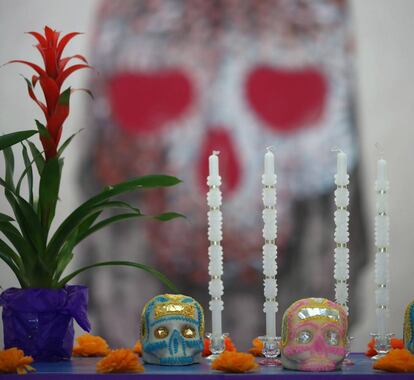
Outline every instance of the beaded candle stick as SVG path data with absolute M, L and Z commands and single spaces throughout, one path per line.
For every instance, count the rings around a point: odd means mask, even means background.
M 375 217 L 375 244 L 376 248 L 375 267 L 375 282 L 376 288 L 375 293 L 376 305 L 377 333 L 370 334 L 375 337 L 375 346 L 378 354 L 372 358 L 375 360 L 385 355 L 390 350 L 390 340 L 393 334 L 389 333 L 387 329 L 389 314 L 389 229 L 388 202 L 388 197 L 387 193 L 389 189 L 389 183 L 387 178 L 386 167 L 387 165 L 385 159 L 379 159 L 377 165 L 377 179 L 375 184 L 376 196 L 376 209 L 377 213 Z
M 264 311 L 266 315 L 266 336 L 262 337 L 263 345 L 263 353 L 266 358 L 259 363 L 263 365 L 270 366 L 280 365 L 276 358 L 279 353 L 279 349 L 278 345 L 280 338 L 276 337 L 276 315 L 278 308 L 278 304 L 276 299 L 277 293 L 277 282 L 276 278 L 277 272 L 277 248 L 276 244 L 277 232 L 276 188 L 277 179 L 274 167 L 274 155 L 268 147 L 264 160 L 264 173 L 262 177 L 263 191 L 263 205 L 264 203 L 263 218 L 264 225 L 263 232 L 263 236 L 265 243 L 263 246 L 263 263 L 264 285 L 264 295 L 265 299 L 264 306 Z
M 213 354 L 208 358 L 213 359 L 224 351 L 224 336 L 222 332 L 222 318 L 221 314 L 224 307 L 222 299 L 223 291 L 223 283 L 221 277 L 223 273 L 223 262 L 221 242 L 222 238 L 222 214 L 220 208 L 222 201 L 222 197 L 220 189 L 221 182 L 221 178 L 219 174 L 219 165 L 218 152 L 214 151 L 209 158 L 209 174 L 207 181 L 209 188 L 207 196 L 207 203 L 209 208 L 208 215 L 208 238 L 210 243 L 208 251 L 209 257 L 209 273 L 210 277 L 209 288 L 209 292 L 211 299 L 209 306 L 212 313 L 212 333 L 207 335 L 210 340 L 210 350 Z
M 349 268 L 349 250 L 347 245 L 349 240 L 349 233 L 348 229 L 349 215 L 347 208 L 349 204 L 349 192 L 347 187 L 349 183 L 349 176 L 347 173 L 347 157 L 345 153 L 340 150 L 337 155 L 337 173 L 335 176 L 335 183 L 338 187 L 335 191 L 335 200 L 336 208 L 334 220 L 336 225 L 334 238 L 336 245 L 334 258 L 335 262 L 334 276 L 335 280 L 335 302 L 341 305 L 348 313 L 348 290 Z
M 349 180 L 349 176 L 347 172 L 347 155 L 340 150 L 337 150 L 337 173 L 335 176 L 335 183 L 337 187 L 335 191 L 335 201 L 336 209 L 334 218 L 335 224 L 335 233 L 334 238 L 336 245 L 334 257 L 335 263 L 334 275 L 335 283 L 335 302 L 343 307 L 349 313 L 348 305 L 349 291 L 348 292 L 349 269 L 349 250 L 348 246 L 349 238 L 349 213 L 348 209 L 349 203 L 349 192 L 348 188 Z M 348 358 L 351 350 L 351 343 L 354 337 L 348 336 L 346 348 L 347 350 L 346 357 L 343 363 L 345 365 L 350 365 L 354 363 Z

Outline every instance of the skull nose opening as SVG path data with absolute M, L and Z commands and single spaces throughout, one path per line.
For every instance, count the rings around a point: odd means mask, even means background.
M 237 189 L 240 183 L 241 177 L 241 169 L 240 160 L 236 151 L 234 141 L 228 129 L 227 129 L 220 125 L 209 128 L 201 145 L 198 167 L 198 179 L 200 187 L 200 192 L 205 193 L 207 189 L 206 179 L 208 175 L 208 158 L 213 150 L 220 152 L 220 175 L 222 179 L 222 184 L 221 189 L 223 193 L 223 197 L 230 197 Z
M 184 354 L 185 354 L 185 348 L 183 339 L 180 334 L 179 330 L 174 330 L 170 338 L 169 343 L 169 349 L 170 355 L 175 356 L 180 356 Z
M 313 346 L 316 353 L 322 355 L 326 355 L 328 352 L 328 347 L 323 337 L 321 336 L 317 336 L 316 338 Z

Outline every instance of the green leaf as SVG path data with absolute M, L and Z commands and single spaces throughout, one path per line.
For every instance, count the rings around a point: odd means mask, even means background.
M 110 217 L 99 222 L 94 225 L 90 228 L 79 234 L 77 238 L 76 245 L 87 237 L 101 229 L 109 225 L 114 223 L 131 219 L 143 217 L 144 215 L 140 213 L 123 213 L 125 214 L 121 214 Z
M 15 220 L 11 217 L 5 214 L 1 213 L 0 214 L 0 223 L 3 222 L 10 222 Z
M 0 230 L 4 235 L 10 242 L 14 247 L 20 256 L 26 269 L 30 271 L 33 267 L 36 260 L 36 253 L 33 248 L 27 240 L 23 237 L 19 231 L 12 223 L 6 221 L 4 222 L 0 222 Z
M 69 105 L 71 92 L 71 87 L 68 87 L 66 90 L 61 93 L 58 100 L 58 104 Z
M 77 208 L 75 211 L 66 218 L 58 228 L 50 240 L 47 249 L 47 257 L 51 260 L 56 259 L 58 253 L 67 240 L 67 239 L 71 237 L 73 233 L 76 233 L 78 228 L 89 218 L 97 213 L 106 209 L 117 208 L 134 210 L 135 212 L 139 212 L 139 210 L 134 208 L 125 202 L 117 201 L 110 201 L 87 207 Z
M 77 132 L 71 135 L 70 137 L 65 140 L 63 144 L 59 147 L 57 154 L 59 156 L 61 156 L 64 151 L 71 142 L 76 135 L 80 133 L 80 132 L 84 130 L 82 129 Z
M 76 244 L 76 234 L 72 234 L 74 235 L 69 239 L 67 241 L 59 253 L 59 257 L 57 261 L 56 269 L 54 275 L 54 279 L 56 283 L 65 269 L 72 259 L 73 257 L 73 249 Z
M 50 138 L 51 137 L 49 132 L 47 128 L 40 122 L 36 119 L 35 118 L 35 122 L 38 129 L 39 133 L 42 137 Z
M 54 279 L 57 282 L 63 272 L 72 259 L 73 257 L 72 249 L 79 243 L 78 236 L 88 229 L 94 222 L 101 213 L 103 211 L 98 211 L 87 218 L 78 226 L 66 240 L 66 241 L 62 248 L 59 252 L 56 258 L 56 270 L 54 274 Z
M 15 189 L 10 186 L 9 185 L 5 180 L 0 177 L 0 185 L 4 187 L 6 189 L 13 193 L 15 192 Z
M 0 150 L 2 150 L 8 147 L 10 147 L 25 140 L 29 138 L 35 134 L 39 132 L 35 130 L 25 130 L 27 131 L 23 131 L 15 132 L 0 136 Z
M 3 252 L 2 252 L 0 248 L 0 259 L 2 259 L 9 267 L 14 273 L 20 284 L 22 288 L 24 288 L 28 287 L 28 283 L 24 280 L 22 275 L 19 270 L 10 258 Z
M 47 161 L 45 163 L 40 180 L 39 187 L 39 201 L 38 205 L 40 213 L 42 226 L 47 230 L 48 230 L 54 217 L 58 196 L 60 184 L 60 167 L 58 158 L 54 157 Z
M 14 155 L 11 147 L 6 147 L 8 148 L 3 149 L 3 153 L 5 161 L 5 181 L 10 188 L 14 190 L 15 189 L 13 175 L 14 177 Z
M 32 172 L 31 168 L 34 162 L 34 160 L 33 160 L 31 161 L 30 161 L 28 166 L 26 166 L 19 179 L 16 186 L 16 190 L 15 192 L 20 195 L 20 191 L 23 180 L 30 170 L 33 174 L 33 170 Z M 32 174 L 31 180 L 32 182 L 33 180 L 33 175 Z M 33 192 L 33 187 L 31 187 L 31 188 Z M 30 189 L 29 190 L 30 192 Z M 30 198 L 30 195 L 29 196 Z
M 127 181 L 111 186 L 106 187 L 102 192 L 95 196 L 91 198 L 78 208 L 87 207 L 104 201 L 114 196 L 133 191 L 139 189 L 151 188 L 164 187 L 168 187 L 176 185 L 182 181 L 177 178 L 172 176 L 164 175 L 146 175 L 148 176 L 137 177 Z
M 27 173 L 28 188 L 29 196 L 29 202 L 32 206 L 33 204 L 33 176 L 32 165 L 34 162 L 34 160 L 30 161 L 27 151 L 26 145 L 22 144 L 22 154 L 24 161 L 25 165 L 25 169 L 20 177 L 16 187 L 16 191 L 19 195 L 20 194 L 20 190 L 21 184 L 23 180 Z
M 5 242 L 1 239 L 0 240 L 0 251 L 4 253 L 6 255 L 15 263 L 17 267 L 21 266 L 21 260 L 17 253 L 13 251 L 13 249 Z
M 131 262 L 127 261 L 109 261 L 97 263 L 83 267 L 79 269 L 64 277 L 57 285 L 60 287 L 64 286 L 67 283 L 73 278 L 79 274 L 89 269 L 104 266 L 127 266 L 136 268 L 141 269 L 149 273 L 154 276 L 167 286 L 169 289 L 175 293 L 178 293 L 178 290 L 174 284 L 164 275 L 155 269 L 150 266 L 138 263 Z
M 45 252 L 46 245 L 46 236 L 38 216 L 31 205 L 25 200 L 17 194 L 13 193 L 7 189 L 5 194 L 12 208 L 23 237 L 33 246 L 34 251 L 38 256 Z
M 179 213 L 173 212 L 167 212 L 152 217 L 155 219 L 161 221 L 168 221 L 177 218 L 186 218 L 185 216 Z
M 29 141 L 28 140 L 29 147 L 30 149 L 37 168 L 39 175 L 41 175 L 44 166 L 45 160 L 42 153 L 38 150 L 35 144 Z
M 10 268 L 15 274 L 21 286 L 24 287 L 28 285 L 24 279 L 24 269 L 19 256 L 0 238 L 0 257 Z

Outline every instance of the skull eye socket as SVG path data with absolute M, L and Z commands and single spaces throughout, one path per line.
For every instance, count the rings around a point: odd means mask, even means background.
M 306 344 L 312 341 L 313 336 L 311 332 L 307 330 L 303 330 L 299 332 L 296 338 L 297 343 L 302 344 Z
M 181 333 L 183 337 L 188 339 L 195 338 L 196 334 L 196 331 L 192 326 L 186 325 L 181 329 Z
M 157 327 L 154 331 L 154 335 L 157 339 L 161 339 L 165 338 L 169 335 L 169 331 L 167 327 L 163 326 L 159 326 L 161 327 Z
M 328 330 L 325 334 L 325 339 L 327 343 L 331 346 L 337 346 L 339 343 L 339 335 L 337 331 L 333 330 Z

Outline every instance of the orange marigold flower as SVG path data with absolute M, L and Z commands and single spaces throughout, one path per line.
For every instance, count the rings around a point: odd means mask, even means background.
M 391 347 L 394 349 L 402 349 L 404 348 L 404 344 L 403 339 L 393 338 L 391 338 Z
M 142 356 L 142 345 L 140 341 L 141 340 L 137 340 L 133 349 L 134 352 L 140 356 Z
M 367 346 L 368 348 L 365 354 L 366 356 L 371 357 L 375 356 L 377 353 L 375 349 L 375 341 L 373 337 L 372 337 L 370 341 L 369 341 Z
M 375 356 L 377 353 L 377 351 L 375 349 L 375 341 L 372 337 L 368 344 L 368 349 L 365 355 L 369 357 Z M 391 338 L 391 348 L 394 349 L 400 349 L 404 348 L 404 343 L 402 339 L 395 338 Z
M 264 355 L 262 354 L 263 346 L 263 342 L 257 337 L 252 340 L 252 347 L 247 351 L 251 354 L 256 357 L 260 357 Z
M 414 372 L 414 355 L 410 353 L 407 349 L 392 349 L 389 353 L 375 362 L 373 366 L 376 369 L 392 372 Z
M 224 341 L 225 345 L 225 351 L 229 351 L 233 352 L 237 351 L 236 347 L 233 343 L 230 337 L 225 337 Z M 205 338 L 204 341 L 204 348 L 202 354 L 203 358 L 204 357 L 211 355 L 210 346 L 210 340 L 207 338 Z
M 19 374 L 25 374 L 29 371 L 35 371 L 35 369 L 29 365 L 33 362 L 33 358 L 30 356 L 25 356 L 23 351 L 15 347 L 1 351 L 0 352 L 0 373 L 13 373 L 17 372 Z
M 119 373 L 124 372 L 143 372 L 144 368 L 138 358 L 131 349 L 118 349 L 110 352 L 106 357 L 102 359 L 98 362 L 96 367 L 98 373 L 108 373 L 115 372 Z
M 89 357 L 106 356 L 110 351 L 109 347 L 107 343 L 103 338 L 99 336 L 95 336 L 88 334 L 83 334 L 76 339 L 77 344 L 73 349 L 73 355 L 78 356 Z
M 231 351 L 224 351 L 219 357 L 212 362 L 211 368 L 217 370 L 227 372 L 238 373 L 242 373 L 250 371 L 258 367 L 254 356 L 248 353 L 244 353 Z

